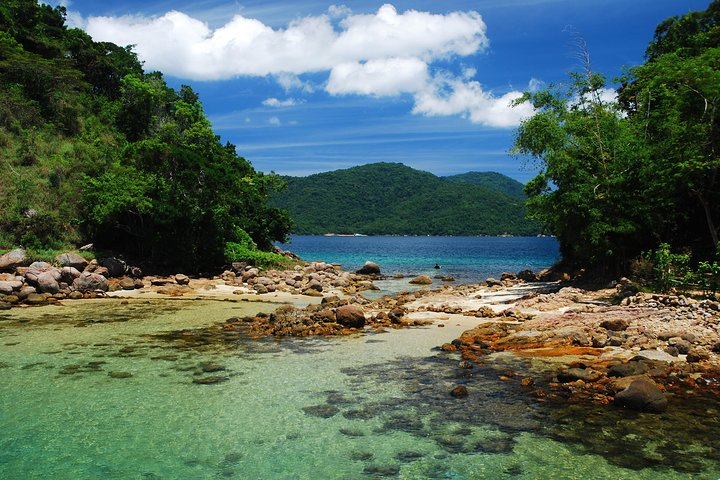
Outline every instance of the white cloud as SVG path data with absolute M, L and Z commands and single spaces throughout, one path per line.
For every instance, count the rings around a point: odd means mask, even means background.
M 344 5 L 332 5 L 325 14 L 296 19 L 282 29 L 275 29 L 255 19 L 237 15 L 220 28 L 212 29 L 206 23 L 175 10 L 158 17 L 127 16 L 119 17 L 92 17 L 85 19 L 85 28 L 96 40 L 109 41 L 122 45 L 132 44 L 147 69 L 156 69 L 173 76 L 198 80 L 217 80 L 245 76 L 272 76 L 287 91 L 313 92 L 317 88 L 300 77 L 305 74 L 330 73 L 323 88 L 332 95 L 358 94 L 378 97 L 411 94 L 415 100 L 414 113 L 429 115 L 461 115 L 476 123 L 502 127 L 516 125 L 526 112 L 523 108 L 510 109 L 509 104 L 520 92 L 512 92 L 497 96 L 483 90 L 478 82 L 472 80 L 479 72 L 466 66 L 458 77 L 437 73 L 433 63 L 481 53 L 489 46 L 485 24 L 479 14 L 473 11 L 436 14 L 414 10 L 399 12 L 389 3 L 370 14 L 355 14 Z M 291 106 L 290 100 L 267 99 L 264 104 L 271 107 Z
M 343 4 L 339 5 L 332 4 L 328 9 L 328 15 L 332 18 L 343 18 L 348 16 L 352 14 L 352 10 L 347 6 Z
M 428 67 L 426 63 L 416 58 L 390 58 L 386 59 L 368 61 L 364 63 L 344 63 L 336 66 L 332 69 L 326 89 L 330 93 L 334 95 L 343 94 L 355 94 L 377 96 L 392 96 L 404 93 L 413 93 L 419 91 L 428 83 Z
M 451 77 L 438 75 L 426 90 L 420 92 L 416 95 L 413 113 L 429 116 L 439 116 L 460 115 L 474 123 L 501 128 L 516 126 L 524 119 L 533 114 L 533 108 L 527 103 L 512 108 L 511 103 L 521 96 L 522 92 L 512 91 L 500 96 L 495 96 L 488 92 L 484 91 L 479 83 L 475 81 L 464 81 Z
M 263 105 L 273 107 L 277 107 L 279 108 L 284 107 L 288 107 L 293 106 L 299 103 L 296 99 L 290 98 L 284 100 L 280 100 L 276 98 L 268 98 L 262 102 Z
M 280 126 L 281 124 L 281 120 L 276 116 L 274 116 L 269 118 L 268 123 L 274 126 Z

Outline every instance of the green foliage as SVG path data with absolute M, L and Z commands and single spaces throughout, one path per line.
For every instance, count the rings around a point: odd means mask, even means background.
M 673 253 L 669 244 L 663 242 L 656 250 L 650 251 L 644 254 L 645 259 L 651 263 L 653 267 L 653 278 L 652 285 L 653 289 L 662 292 L 669 292 L 672 288 L 680 286 L 684 290 L 692 280 L 692 272 L 690 268 L 690 255 L 687 253 Z
M 720 126 L 718 122 L 720 110 L 720 23 L 720 1 L 713 1 L 705 12 L 694 12 L 662 22 L 647 53 L 648 62 L 630 70 L 623 80 L 617 104 L 602 102 L 603 78 L 592 72 L 588 62 L 583 74 L 573 74 L 571 86 L 566 89 L 554 88 L 527 94 L 521 101 L 530 101 L 538 112 L 522 124 L 517 133 L 513 152 L 539 160 L 540 174 L 526 186 L 529 213 L 558 237 L 564 259 L 581 267 L 598 267 L 624 271 L 631 259 L 663 242 L 678 250 L 687 249 L 697 253 L 696 261 L 709 259 L 716 247 L 720 230 Z
M 295 264 L 293 260 L 278 254 L 258 250 L 256 245 L 248 233 L 241 229 L 236 228 L 234 232 L 235 237 L 235 241 L 230 242 L 226 242 L 224 252 L 226 263 L 241 262 L 247 263 L 262 268 L 287 268 Z
M 196 269 L 220 265 L 224 260 L 225 243 L 235 241 L 235 228 L 245 229 L 261 250 L 286 237 L 291 223 L 286 213 L 268 205 L 269 196 L 283 185 L 277 176 L 260 174 L 228 144 L 222 146 L 205 115 L 197 94 L 187 85 L 178 92 L 167 86 L 160 72 L 145 73 L 132 48 L 94 41 L 83 31 L 64 27 L 65 8 L 40 5 L 34 0 L 8 0 L 0 3 L 0 163 L 7 174 L 0 177 L 0 199 L 5 207 L 0 213 L 0 230 L 3 244 L 21 245 L 38 250 L 82 242 L 149 261 Z
M 519 235 L 536 235 L 540 231 L 538 225 L 525 219 L 523 199 L 507 195 L 504 190 L 513 180 L 503 177 L 502 183 L 495 189 L 484 179 L 485 184 L 473 185 L 478 175 L 470 182 L 468 178 L 445 179 L 398 164 L 377 163 L 304 177 L 285 177 L 289 187 L 274 197 L 274 205 L 289 210 L 295 221 L 295 233 L 304 234 L 345 233 L 419 235 L 497 235 L 505 233 Z

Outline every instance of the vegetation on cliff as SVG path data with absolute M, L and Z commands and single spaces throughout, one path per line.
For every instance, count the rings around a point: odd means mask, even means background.
M 191 269 L 225 262 L 226 243 L 239 242 L 269 249 L 273 241 L 285 239 L 290 223 L 286 213 L 268 205 L 269 196 L 283 184 L 277 176 L 257 173 L 247 160 L 237 155 L 234 145 L 220 143 L 205 115 L 197 94 L 187 85 L 176 91 L 168 87 L 161 72 L 145 72 L 131 48 L 93 40 L 83 31 L 65 26 L 65 8 L 39 5 L 35 0 L 8 0 L 0 3 L 0 163 L 5 174 L 0 177 L 0 249 L 19 244 L 31 248 L 62 248 L 87 242 L 147 261 L 169 263 Z M 245 231 L 253 242 L 246 242 Z
M 608 267 L 623 271 L 643 252 L 659 248 L 693 252 L 694 262 L 711 260 L 717 249 L 720 223 L 720 95 L 720 2 L 714 0 L 707 10 L 669 19 L 660 24 L 646 53 L 646 63 L 627 70 L 617 101 L 605 101 L 605 79 L 593 71 L 585 49 L 585 70 L 572 76 L 570 86 L 551 86 L 543 91 L 527 93 L 521 101 L 530 101 L 538 111 L 518 129 L 514 150 L 517 154 L 537 159 L 540 174 L 526 186 L 529 213 L 558 237 L 564 260 L 581 267 Z
M 304 177 L 285 177 L 288 187 L 274 197 L 273 204 L 290 211 L 295 223 L 294 232 L 299 234 L 350 233 L 410 235 L 535 235 L 541 231 L 538 224 L 525 218 L 524 197 L 520 183 L 499 174 L 470 174 L 466 177 L 460 176 L 443 178 L 396 163 L 376 163 Z

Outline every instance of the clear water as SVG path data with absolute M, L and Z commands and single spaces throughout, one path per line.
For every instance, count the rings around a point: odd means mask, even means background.
M 290 250 L 307 260 L 320 260 L 340 263 L 348 272 L 360 268 L 367 260 L 380 264 L 383 274 L 391 276 L 397 274 L 408 276 L 424 274 L 431 276 L 439 275 L 452 276 L 460 283 L 478 283 L 489 277 L 499 277 L 502 272 L 516 272 L 526 269 L 537 271 L 548 267 L 560 259 L 557 239 L 550 237 L 412 237 L 390 236 L 345 237 L 304 236 L 292 236 L 290 242 L 279 246 Z M 442 266 L 439 270 L 434 269 L 435 264 Z
M 534 402 L 514 384 L 498 380 L 499 372 L 511 367 L 499 363 L 495 369 L 460 370 L 457 357 L 432 348 L 458 336 L 468 325 L 453 324 L 336 339 L 252 340 L 222 331 L 223 320 L 274 308 L 272 304 L 208 301 L 173 301 L 157 302 L 101 300 L 2 312 L 0 324 L 0 479 L 361 479 L 382 477 L 412 479 L 585 479 L 720 478 L 717 401 L 687 399 L 673 404 L 669 415 L 635 415 L 607 407 L 594 410 L 552 406 Z M 453 399 L 447 392 L 461 382 L 472 392 L 467 399 Z M 209 385 L 194 384 L 193 380 L 214 375 L 226 377 L 225 382 Z

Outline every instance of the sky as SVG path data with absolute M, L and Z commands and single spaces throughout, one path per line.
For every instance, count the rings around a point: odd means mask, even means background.
M 199 93 L 206 113 L 223 142 L 228 141 L 260 171 L 299 176 L 377 162 L 397 162 L 442 176 L 474 171 L 497 171 L 525 183 L 536 174 L 534 162 L 509 155 L 517 126 L 533 112 L 527 104 L 512 108 L 509 104 L 525 91 L 569 82 L 569 73 L 582 70 L 577 39 L 586 44 L 593 70 L 607 76 L 610 88 L 625 68 L 640 64 L 656 27 L 665 18 L 707 8 L 710 0 L 398 0 L 389 4 L 381 1 L 257 0 L 129 0 L 125 1 L 59 0 L 48 2 L 67 6 L 69 24 L 85 29 L 95 40 L 134 46 L 147 71 L 162 70 L 169 85 L 176 88 L 186 83 Z

